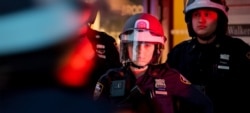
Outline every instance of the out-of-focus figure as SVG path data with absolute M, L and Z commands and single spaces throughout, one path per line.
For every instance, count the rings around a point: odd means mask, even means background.
M 0 3 L 0 72 L 0 113 L 7 113 L 73 113 L 87 112 L 92 113 L 108 112 L 108 104 L 93 103 L 91 99 L 88 98 L 88 85 L 93 71 L 98 71 L 93 68 L 102 65 L 98 59 L 100 54 L 102 55 L 106 52 L 99 50 L 98 45 L 93 45 L 89 37 L 87 39 L 87 30 L 81 32 L 81 38 L 79 38 L 79 29 L 88 28 L 89 20 L 91 17 L 91 9 L 86 5 L 84 0 L 2 0 Z M 111 45 L 115 45 L 112 41 Z M 104 67 L 108 66 L 104 63 Z
M 94 24 L 96 17 L 98 12 L 102 6 L 105 7 L 105 2 L 100 0 L 90 0 L 90 1 L 83 3 L 86 8 L 84 9 L 89 9 L 90 15 L 90 17 L 88 21 L 88 25 L 87 27 L 83 27 L 83 29 L 80 29 L 79 34 L 80 32 L 79 37 L 80 39 L 84 39 L 86 37 L 90 42 L 95 52 L 95 61 L 93 70 L 90 75 L 90 78 L 88 82 L 89 92 L 90 90 L 91 94 L 93 93 L 95 85 L 100 75 L 104 74 L 108 69 L 117 67 L 121 67 L 122 65 L 120 62 L 118 49 L 116 41 L 113 37 L 104 32 L 98 31 L 91 28 L 91 25 Z
M 248 80 L 247 78 L 250 73 L 250 46 L 242 40 L 238 38 L 234 38 L 227 35 L 228 23 L 228 7 L 225 0 L 188 0 L 186 4 L 184 12 L 189 34 L 192 39 L 184 41 L 177 45 L 172 49 L 168 55 L 167 63 L 173 68 L 175 68 L 179 71 L 199 89 L 211 99 L 213 103 L 215 109 L 215 113 L 226 113 L 245 112 L 245 103 L 242 101 L 248 98 L 246 89 L 248 88 Z M 197 113 L 196 109 L 192 107 L 192 105 L 182 100 L 179 100 L 178 113 Z

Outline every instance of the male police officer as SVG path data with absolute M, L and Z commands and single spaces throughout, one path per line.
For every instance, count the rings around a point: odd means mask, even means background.
M 184 76 L 194 84 L 202 91 L 212 100 L 215 107 L 215 113 L 230 113 L 235 111 L 240 112 L 244 107 L 243 100 L 247 97 L 246 92 L 247 84 L 246 78 L 250 73 L 250 48 L 248 44 L 238 38 L 233 38 L 227 35 L 228 19 L 227 13 L 228 11 L 228 7 L 226 4 L 225 0 L 189 0 L 186 4 L 184 12 L 189 34 L 192 38 L 191 40 L 185 41 L 174 47 L 170 52 L 168 56 L 167 62 L 171 67 L 175 68 L 181 72 Z M 191 113 L 195 113 L 195 109 L 189 106 L 182 101 L 181 100 L 180 107 L 180 112 Z

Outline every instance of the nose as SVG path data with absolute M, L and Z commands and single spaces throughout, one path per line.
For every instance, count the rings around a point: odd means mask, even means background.
M 138 44 L 137 47 L 137 52 L 140 53 L 145 51 L 145 44 L 141 43 L 142 44 Z
M 206 18 L 205 15 L 200 15 L 199 18 L 199 22 L 205 22 L 206 19 L 204 18 Z

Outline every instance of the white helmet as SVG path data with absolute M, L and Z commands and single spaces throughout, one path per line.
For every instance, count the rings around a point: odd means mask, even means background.
M 151 15 L 146 13 L 138 13 L 140 14 L 136 14 L 130 17 L 126 22 L 123 29 L 123 32 L 119 35 L 121 43 L 120 44 L 120 53 L 121 51 L 120 59 L 123 64 L 125 64 L 131 62 L 128 56 L 127 47 L 127 43 L 131 42 L 135 43 L 139 42 L 143 42 L 154 43 L 156 46 L 155 52 L 154 53 L 153 58 L 151 61 L 152 64 L 154 64 L 158 63 L 160 55 L 161 55 L 161 51 L 164 47 L 166 39 L 166 38 L 164 35 L 163 29 L 160 22 L 159 23 L 158 19 Z
M 188 28 L 189 34 L 191 37 L 195 37 L 196 35 L 197 34 L 193 31 L 191 19 L 192 12 L 197 9 L 206 8 L 213 9 L 218 12 L 219 18 L 217 28 L 215 32 L 215 34 L 219 35 L 221 34 L 225 34 L 227 32 L 228 22 L 228 13 L 227 13 L 229 9 L 227 5 L 225 0 L 187 0 L 186 3 L 185 10 L 184 8 L 185 20 L 186 21 Z

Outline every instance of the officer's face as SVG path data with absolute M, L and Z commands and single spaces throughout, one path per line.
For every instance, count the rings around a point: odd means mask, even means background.
M 153 43 L 143 42 L 138 42 L 134 43 L 132 42 L 128 44 L 128 52 L 130 60 L 135 64 L 139 66 L 144 66 L 148 64 L 151 60 L 153 55 L 154 49 L 155 47 Z
M 196 33 L 199 38 L 204 38 L 211 35 L 216 29 L 217 25 L 217 21 L 218 17 L 217 13 L 214 10 L 210 9 L 199 9 L 195 11 L 192 14 L 192 23 L 193 29 Z

